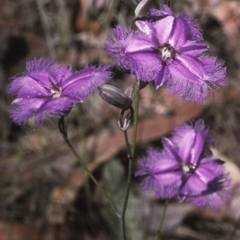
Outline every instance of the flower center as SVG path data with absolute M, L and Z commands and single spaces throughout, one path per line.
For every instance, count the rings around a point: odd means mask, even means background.
M 50 79 L 52 78 L 48 78 L 49 81 L 51 85 L 50 89 L 49 87 L 51 97 L 53 98 L 57 98 L 61 97 L 62 93 L 62 88 L 58 86 L 54 85 L 56 84 Z
M 55 86 L 50 90 L 52 98 L 57 98 L 61 97 L 62 92 L 62 88 L 60 87 Z
M 166 43 L 161 47 L 159 49 L 160 53 L 164 62 L 165 62 L 169 59 L 172 59 L 176 54 L 176 52 L 174 48 L 170 45 Z
M 182 165 L 182 169 L 185 174 L 188 173 L 193 173 L 196 168 L 196 166 L 190 163 L 186 164 L 184 164 Z

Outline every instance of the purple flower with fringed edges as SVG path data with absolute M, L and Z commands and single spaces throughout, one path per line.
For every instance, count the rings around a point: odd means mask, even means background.
M 230 195 L 228 188 L 230 184 L 230 179 L 224 170 L 223 161 L 216 159 L 212 159 L 209 146 L 213 144 L 213 139 L 203 121 L 199 120 L 176 128 L 171 137 L 163 139 L 163 150 L 161 151 L 152 149 L 148 151 L 147 155 L 139 160 L 140 170 L 136 171 L 136 176 L 143 176 L 144 178 L 142 183 L 144 190 L 149 189 L 153 190 L 158 198 L 172 198 L 177 195 L 180 202 L 187 201 L 198 207 L 202 207 L 206 206 L 215 209 L 222 208 Z
M 192 17 L 182 15 L 175 17 L 170 9 L 164 4 L 161 10 L 151 10 L 145 17 L 135 21 L 138 31 L 128 31 L 123 26 L 119 25 L 113 30 L 112 34 L 108 39 L 105 45 L 105 49 L 112 57 L 115 62 L 122 68 L 130 71 L 132 75 L 146 82 L 155 81 L 157 88 L 164 85 L 171 94 L 177 94 L 185 100 L 195 102 L 203 102 L 206 98 L 208 94 L 208 90 L 212 90 L 224 84 L 224 80 L 226 75 L 226 69 L 223 65 L 223 62 L 214 57 L 204 55 L 208 49 L 207 45 L 201 43 L 202 35 L 198 26 Z
M 80 102 L 89 95 L 94 93 L 96 87 L 98 87 L 111 78 L 111 73 L 106 66 L 102 66 L 94 67 L 96 66 L 86 67 L 79 71 L 72 73 L 71 66 L 65 67 L 60 65 L 49 59 L 42 58 L 37 60 L 37 59 L 27 62 L 26 67 L 26 72 L 15 78 L 8 88 L 8 92 L 16 96 L 16 98 L 12 103 L 16 106 L 11 111 L 11 116 L 14 122 L 18 124 L 26 123 L 31 117 L 36 117 L 37 122 L 40 126 L 47 117 L 60 117 L 66 115 L 71 109 L 74 103 Z

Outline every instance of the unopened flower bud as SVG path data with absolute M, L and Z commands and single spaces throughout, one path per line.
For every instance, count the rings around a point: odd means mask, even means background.
M 143 17 L 149 9 L 150 7 L 150 3 L 151 5 L 152 0 L 142 0 L 137 6 L 135 9 L 134 14 L 135 12 L 135 17 L 138 18 Z
M 124 131 L 126 131 L 129 127 L 131 123 L 131 119 L 128 119 L 126 117 L 121 125 L 120 121 L 118 121 L 118 124 L 119 128 L 123 130 Z
M 132 106 L 130 107 L 126 110 L 122 110 L 119 116 L 118 120 L 118 124 L 120 128 L 124 131 L 126 131 L 129 127 L 131 124 L 133 118 L 134 112 L 134 110 Z
M 116 107 L 121 109 L 125 109 L 129 108 L 132 104 L 132 100 L 124 93 L 119 89 L 113 86 L 106 84 L 101 87 L 98 88 L 100 96 L 101 96 L 103 100 Z
M 134 98 L 135 88 L 135 84 L 130 85 L 125 91 L 124 94 L 128 96 L 129 98 L 133 100 Z

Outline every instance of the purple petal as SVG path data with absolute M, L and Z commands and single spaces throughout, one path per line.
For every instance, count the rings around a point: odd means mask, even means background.
M 127 33 L 125 29 L 121 26 L 117 26 L 117 28 L 113 30 L 113 34 L 108 40 L 105 46 L 106 50 L 112 57 L 115 62 L 122 68 L 130 71 L 132 75 L 136 76 L 143 81 L 151 81 L 156 78 L 158 74 L 161 69 L 161 60 L 160 55 L 156 52 L 155 48 L 156 48 L 155 44 L 148 36 L 141 34 Z
M 190 16 L 185 15 L 181 14 L 182 15 L 178 16 L 178 19 L 181 19 L 183 23 L 184 22 L 186 30 L 188 40 L 202 41 L 203 40 L 203 36 L 202 35 L 201 30 L 197 21 Z
M 80 71 L 76 72 L 71 76 L 69 78 L 65 79 L 62 85 L 63 85 L 63 91 L 62 96 L 67 97 L 73 101 L 73 102 L 77 102 L 82 100 L 88 96 L 88 95 L 93 94 L 96 88 L 104 83 L 110 79 L 112 75 L 110 71 L 108 71 L 109 67 L 107 67 L 101 66 L 97 67 L 91 66 L 93 67 L 87 67 L 84 69 Z
M 150 22 L 141 20 L 137 20 L 135 23 L 135 24 L 139 30 L 143 33 L 147 35 L 152 36 L 153 34 L 152 24 Z
M 209 87 L 210 88 L 214 88 L 211 90 L 216 90 L 217 88 L 217 87 L 225 85 L 226 71 L 226 67 L 224 67 L 224 63 L 222 60 L 218 60 L 216 57 L 202 56 L 200 58 L 199 56 L 199 61 L 201 61 L 204 65 L 204 69 L 206 73 L 206 77 L 207 76 L 205 80 Z
M 155 9 L 151 9 L 146 15 L 145 17 L 141 18 L 141 20 L 136 21 L 136 25 L 137 25 L 140 31 L 144 32 L 149 35 L 150 35 L 151 29 L 149 25 L 149 23 L 155 24 L 160 22 L 164 19 L 168 17 L 173 17 L 176 19 L 180 36 L 182 36 L 181 29 L 184 31 L 184 34 L 188 40 L 201 41 L 203 40 L 202 34 L 198 24 L 197 21 L 190 16 L 184 15 L 183 14 L 177 17 L 175 17 L 171 9 L 166 5 L 161 5 L 161 9 L 159 10 Z M 169 22 L 171 18 L 170 18 L 166 21 L 161 23 L 166 26 L 171 26 L 171 24 L 169 25 L 165 25 L 165 23 Z M 166 40 L 166 37 L 161 40 Z M 160 33 L 160 28 L 159 30 L 159 35 Z
M 207 190 L 201 192 L 201 187 L 198 181 L 193 181 L 193 178 L 189 179 L 189 180 L 184 186 L 179 193 L 179 199 L 182 203 L 182 201 L 187 201 L 198 207 L 208 207 L 214 210 L 225 207 L 227 200 L 231 197 L 231 193 L 227 188 L 230 184 L 230 179 L 225 175 L 221 175 L 216 177 L 213 181 L 208 183 L 207 188 Z M 214 191 L 209 189 L 213 189 L 211 188 L 215 189 Z M 195 187 L 194 185 L 195 182 Z
M 170 140 L 173 144 L 177 150 L 182 159 L 182 161 L 186 163 L 190 163 L 196 166 L 200 158 L 201 157 L 210 155 L 209 146 L 213 146 L 214 142 L 211 134 L 210 133 L 209 129 L 204 123 L 201 119 L 194 122 L 189 122 L 175 128 L 175 129 Z
M 174 60 L 168 66 L 169 71 L 172 77 L 167 81 L 166 86 L 168 90 L 171 94 L 177 94 L 181 97 L 188 101 L 202 103 L 206 98 L 210 89 L 212 91 L 224 84 L 224 79 L 226 75 L 226 70 L 223 66 L 223 63 L 215 58 L 210 58 L 203 56 L 196 58 L 185 54 L 177 55 Z
M 201 155 L 203 151 L 204 143 L 204 139 L 201 133 L 196 133 L 193 129 L 191 132 L 190 130 L 187 134 L 186 133 L 182 139 L 182 146 L 179 146 L 179 154 L 182 158 L 182 160 L 186 163 L 190 163 L 194 165 L 196 165 L 198 162 Z
M 160 58 L 157 54 L 153 53 L 149 53 L 145 52 L 146 53 L 140 53 L 126 54 L 125 58 L 120 60 L 119 62 L 121 66 L 122 67 L 131 71 L 131 74 L 135 76 L 142 81 L 147 81 L 147 82 L 151 81 L 157 77 L 161 68 L 162 67 Z
M 202 34 L 200 29 L 199 25 L 195 19 L 190 16 L 189 16 L 182 14 L 180 16 L 176 17 L 177 21 L 181 21 L 184 25 L 184 27 L 186 31 L 187 38 L 190 40 L 194 40 L 199 41 L 203 40 Z M 164 18 L 168 17 L 169 16 L 173 16 L 174 18 L 174 15 L 171 9 L 166 5 L 161 5 L 161 9 L 159 10 L 155 9 L 151 9 L 144 19 L 143 20 L 155 23 L 155 22 L 160 21 Z
M 129 36 L 126 40 L 125 45 L 125 49 L 124 53 L 127 54 L 141 53 L 150 52 L 150 53 L 155 51 L 154 50 L 152 50 L 157 48 L 156 44 L 148 39 L 148 38 L 143 35 L 129 35 Z
M 37 79 L 45 85 L 47 86 L 51 85 L 49 81 L 49 78 L 55 84 L 60 86 L 63 79 L 68 77 L 72 75 L 71 69 L 70 65 L 69 67 L 64 67 L 50 59 L 45 58 L 41 58 L 39 59 L 35 59 L 26 63 L 27 74 L 31 77 L 31 76 Z
M 179 154 L 182 158 L 183 162 L 188 163 L 195 165 L 197 164 L 203 152 L 205 143 L 204 140 L 202 133 L 196 133 L 193 129 L 191 132 L 190 130 L 187 134 L 186 133 L 182 139 L 182 141 L 179 145 Z
M 12 118 L 15 123 L 19 125 L 23 123 L 25 123 L 37 112 L 38 108 L 42 106 L 45 102 L 46 101 L 44 98 L 34 99 L 27 99 L 19 98 L 14 101 L 14 104 L 16 104 L 15 108 L 10 110 L 10 113 Z
M 156 150 L 149 150 L 147 156 L 143 157 L 138 161 L 140 168 L 140 170 L 136 172 L 135 176 L 143 176 L 144 178 L 142 185 L 145 190 L 149 189 L 154 191 L 157 197 L 162 198 L 169 198 L 174 197 L 178 189 L 181 184 L 182 173 L 179 168 L 179 164 L 170 153 L 166 151 L 160 152 Z
M 38 96 L 49 96 L 50 91 L 40 83 L 36 81 L 30 77 L 26 75 L 21 75 L 23 76 L 16 77 L 13 81 L 9 86 L 8 89 L 8 93 L 12 94 L 17 95 L 18 98 L 30 98 Z
M 165 82 L 167 82 L 170 77 L 170 74 L 168 69 L 165 65 L 164 63 L 162 66 L 162 68 L 157 76 L 156 80 L 155 81 L 156 87 L 159 88 L 163 86 Z
M 156 38 L 157 38 L 161 46 L 167 43 L 169 44 L 176 49 L 177 49 L 187 41 L 187 35 L 185 26 L 184 22 L 180 19 L 173 16 L 168 16 L 154 23 L 153 26 L 155 30 L 156 34 Z
M 177 55 L 174 60 L 168 67 L 171 74 L 175 77 L 179 76 L 180 74 L 180 78 L 184 79 L 188 79 L 188 81 L 195 81 L 193 82 L 201 81 L 204 79 L 205 75 L 203 64 L 196 58 L 186 54 L 180 54 L 182 55 Z
M 180 201 L 188 201 L 195 205 L 199 207 L 207 206 L 213 209 L 221 208 L 225 205 L 226 201 L 230 196 L 230 192 L 226 189 L 230 186 L 230 180 L 228 175 L 224 174 L 224 169 L 222 164 L 219 164 L 219 161 L 213 161 L 215 160 L 204 158 L 201 163 L 196 169 L 194 173 L 187 179 L 179 192 L 179 197 Z
M 207 182 L 206 179 L 206 177 L 208 181 L 213 179 L 215 175 L 223 175 L 224 173 L 224 165 L 220 163 L 219 162 L 219 161 L 215 159 L 211 159 L 207 157 L 208 158 L 203 158 L 199 164 L 198 169 L 197 167 L 196 173 L 203 181 Z M 208 171 L 209 173 L 205 172 Z M 204 176 L 205 173 L 205 178 Z
M 13 119 L 15 123 L 19 124 L 26 123 L 30 118 L 35 117 L 37 121 L 38 125 L 40 125 L 49 117 L 59 117 L 64 116 L 67 111 L 71 108 L 73 104 L 72 103 L 69 99 L 65 98 L 48 99 L 44 98 L 36 98 L 34 99 L 17 99 L 13 102 L 16 104 L 15 108 L 10 111 L 12 119 Z
M 170 37 L 168 43 L 176 49 L 179 49 L 179 46 L 183 45 L 187 40 L 187 37 L 186 30 L 184 22 L 182 22 L 182 20 L 178 18 L 175 18 L 172 27 L 172 29 Z
M 180 55 L 184 53 L 185 54 L 191 55 L 192 57 L 196 57 L 205 52 L 208 50 L 208 46 L 206 44 L 202 44 L 194 41 L 187 41 L 186 43 L 181 46 L 180 45 L 178 49 L 177 50 L 179 54 L 180 52 Z
M 191 175 L 189 174 L 187 179 L 186 181 L 179 192 L 179 195 L 183 197 L 183 198 L 192 197 L 198 197 L 201 193 L 202 192 L 207 190 L 207 184 L 200 179 L 197 175 L 193 174 Z
M 168 138 L 162 138 L 162 142 L 164 147 L 164 152 L 167 152 L 166 156 L 169 155 L 171 155 L 173 159 L 175 159 L 177 163 L 178 161 L 179 166 L 181 166 L 183 162 L 183 160 L 181 156 L 180 157 L 179 152 L 178 145 L 176 144 Z
M 164 18 L 170 16 L 168 15 L 173 16 L 173 14 L 170 8 L 169 9 L 167 5 L 162 5 L 161 8 L 163 9 L 159 10 L 155 9 L 150 9 L 148 13 L 143 17 L 139 19 L 136 20 L 135 23 L 139 30 L 144 33 L 148 35 L 151 35 L 152 33 L 152 22 L 153 24 L 156 22 L 163 19 Z
M 170 163 L 173 161 L 170 159 L 165 159 L 161 161 L 160 162 L 155 168 L 154 167 L 151 174 L 152 174 L 155 179 L 155 181 L 158 181 L 162 183 L 160 184 L 167 185 L 171 185 L 181 180 L 182 176 L 182 171 L 180 171 L 178 163 L 174 162 L 175 163 Z M 175 168 L 177 169 L 179 170 L 175 170 Z
M 149 13 L 147 15 L 146 13 L 146 18 L 155 21 L 161 20 L 161 19 L 170 15 L 172 16 L 174 15 L 171 9 L 172 8 L 170 8 L 165 4 L 161 4 L 160 9 L 150 9 Z
M 60 84 L 63 78 L 70 76 L 72 74 L 69 67 L 65 68 L 49 59 L 42 58 L 40 59 L 35 59 L 31 61 L 27 62 L 26 66 L 27 72 L 15 78 L 13 82 L 9 85 L 8 91 L 9 93 L 17 95 L 18 98 L 23 98 L 42 97 L 44 96 L 49 97 L 51 94 L 51 90 L 56 83 L 61 88 Z
M 168 16 L 158 21 L 154 24 L 154 28 L 156 32 L 156 37 L 161 45 L 163 45 L 165 43 L 169 43 L 169 38 L 170 38 L 173 31 L 173 27 L 175 19 L 176 18 L 172 16 Z

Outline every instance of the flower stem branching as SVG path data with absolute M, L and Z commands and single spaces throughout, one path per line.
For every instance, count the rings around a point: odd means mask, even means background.
M 122 215 L 121 219 L 122 219 L 121 223 L 123 236 L 123 239 L 126 240 L 126 234 L 125 217 L 128 201 L 130 191 L 132 174 L 133 172 L 133 163 L 135 152 L 136 141 L 137 133 L 138 118 L 139 98 L 139 81 L 136 81 L 135 94 L 134 93 L 135 99 L 134 114 L 133 133 L 132 138 L 132 142 L 131 146 L 130 146 L 127 133 L 127 128 L 124 132 L 125 139 L 128 151 L 128 156 L 129 162 L 128 169 L 127 186 L 126 193 L 123 206 Z
M 96 179 L 92 174 L 90 170 L 89 170 L 84 162 L 78 154 L 74 148 L 69 140 L 67 132 L 67 128 L 65 124 L 64 117 L 63 117 L 59 120 L 59 124 L 58 124 L 60 132 L 64 140 L 72 152 L 79 162 L 82 167 L 88 175 L 96 185 L 101 192 L 106 198 L 107 199 L 110 206 L 119 218 L 121 217 L 121 215 L 113 202 L 106 192 L 99 183 Z

